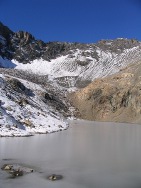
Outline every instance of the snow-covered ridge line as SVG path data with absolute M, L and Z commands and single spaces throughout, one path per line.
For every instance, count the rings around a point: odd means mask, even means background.
M 7 136 L 29 136 L 33 135 L 37 133 L 42 134 L 50 133 L 58 131 L 67 129 L 68 125 L 66 121 L 64 120 L 63 116 L 58 114 L 59 113 L 53 114 L 52 115 L 51 108 L 41 100 L 40 95 L 45 90 L 38 85 L 37 85 L 30 82 L 20 80 L 20 81 L 11 77 L 6 77 L 0 74 L 0 137 Z M 23 88 L 23 91 L 20 90 Z M 13 85 L 10 84 L 15 84 Z M 15 86 L 15 91 L 14 89 Z

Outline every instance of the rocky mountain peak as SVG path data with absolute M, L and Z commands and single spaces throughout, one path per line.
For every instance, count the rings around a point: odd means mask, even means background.
M 24 31 L 19 31 L 15 33 L 13 37 L 14 37 L 25 42 L 26 43 L 28 43 L 36 39 L 28 32 Z
M 100 40 L 97 44 L 98 47 L 105 51 L 105 50 L 109 50 L 110 52 L 119 53 L 123 52 L 123 50 L 132 48 L 140 45 L 140 42 L 139 41 L 135 39 L 130 39 L 118 38 L 114 40 Z
M 4 37 L 4 38 L 8 40 L 10 37 L 10 35 L 14 34 L 13 33 L 13 31 L 12 31 L 6 26 L 1 22 L 0 23 L 0 35 Z
M 76 56 L 76 61 L 79 62 L 79 65 L 87 65 L 90 63 L 85 61 L 92 59 L 98 61 L 96 62 L 100 61 L 100 57 L 99 52 L 100 54 L 102 53 L 105 57 L 109 54 L 108 53 L 112 55 L 113 56 L 116 54 L 120 54 L 124 52 L 124 50 L 133 48 L 134 47 L 140 46 L 140 42 L 135 39 L 126 39 L 120 38 L 113 40 L 102 40 L 96 43 L 88 44 L 79 43 L 75 42 L 76 43 L 58 42 L 50 42 L 46 43 L 41 40 L 37 40 L 33 35 L 28 32 L 24 31 L 13 32 L 7 27 L 0 23 L 0 55 L 8 59 L 14 59 L 21 63 L 25 64 L 32 61 L 36 59 L 40 59 L 41 58 L 48 61 L 55 59 L 61 56 L 69 55 L 70 58 L 73 58 L 75 53 L 80 54 Z M 82 56 L 84 58 L 79 58 L 82 59 L 86 59 L 80 62 L 79 60 L 78 56 Z M 104 62 L 108 61 L 106 58 Z

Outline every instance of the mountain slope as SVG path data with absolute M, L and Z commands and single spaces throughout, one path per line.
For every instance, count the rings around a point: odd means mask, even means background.
M 134 39 L 123 39 L 121 38 L 113 40 L 102 40 L 97 43 L 89 44 L 74 43 L 56 42 L 52 42 L 46 43 L 40 40 L 36 40 L 31 34 L 27 32 L 21 31 L 15 33 L 6 27 L 6 32 L 9 33 L 5 36 L 3 32 L 0 32 L 1 39 L 0 42 L 1 49 L 0 54 L 1 57 L 0 62 L 0 67 L 13 68 L 20 69 L 28 71 L 41 75 L 49 75 L 53 79 L 55 83 L 64 87 L 76 87 L 80 88 L 85 86 L 92 81 L 97 78 L 106 76 L 118 72 L 121 68 L 138 61 L 141 60 L 141 42 Z M 2 27 L 2 22 L 1 24 L 1 28 L 5 29 L 5 26 Z
M 141 61 L 137 62 L 139 63 L 134 63 L 118 73 L 107 77 L 102 79 L 98 79 L 93 82 L 85 88 L 75 93 L 71 94 L 71 99 L 72 103 L 78 110 L 79 114 L 76 115 L 80 118 L 99 121 L 111 121 L 137 123 L 141 123 Z
M 50 96 L 46 89 L 41 86 L 41 85 L 31 82 L 27 80 L 19 79 L 9 75 L 4 75 L 0 74 L 0 136 L 28 136 L 32 135 L 36 133 L 48 133 L 66 129 L 68 126 L 64 119 L 62 115 L 50 105 L 46 97 L 46 96 Z

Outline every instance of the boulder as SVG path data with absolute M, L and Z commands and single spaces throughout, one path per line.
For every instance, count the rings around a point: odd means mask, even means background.
M 64 177 L 61 175 L 51 174 L 53 175 L 48 176 L 48 179 L 52 181 L 60 180 Z

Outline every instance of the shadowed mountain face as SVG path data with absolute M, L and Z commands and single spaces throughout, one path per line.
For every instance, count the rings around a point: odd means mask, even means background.
M 11 57 L 12 59 L 12 52 L 10 52 L 10 39 L 14 33 L 6 26 L 4 26 L 0 21 L 0 57 L 1 55 L 4 59 L 5 57 L 10 59 Z
M 141 60 L 140 62 L 133 64 L 122 70 L 118 73 L 108 77 L 102 79 L 98 79 L 96 80 L 85 88 L 75 93 L 71 94 L 71 99 L 72 103 L 78 110 L 79 114 L 77 114 L 78 117 L 90 120 L 103 121 L 111 121 L 124 122 L 141 123 Z

